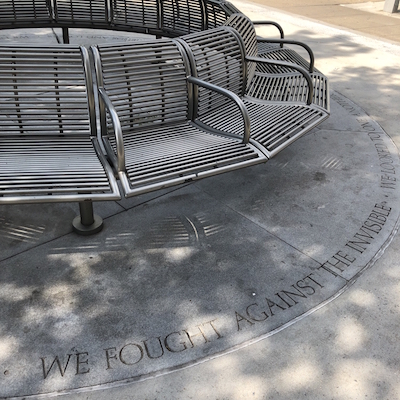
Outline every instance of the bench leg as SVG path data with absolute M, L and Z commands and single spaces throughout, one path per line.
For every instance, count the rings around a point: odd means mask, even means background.
M 69 33 L 68 28 L 64 27 L 62 28 L 63 42 L 65 44 L 69 44 Z
M 399 0 L 386 0 L 384 4 L 384 11 L 389 13 L 393 13 L 397 12 L 399 5 Z
M 103 222 L 102 218 L 94 214 L 93 209 L 93 205 L 92 201 L 84 201 L 79 203 L 80 215 L 73 219 L 73 229 L 77 234 L 84 235 L 89 235 L 97 233 L 101 231 L 103 227 Z

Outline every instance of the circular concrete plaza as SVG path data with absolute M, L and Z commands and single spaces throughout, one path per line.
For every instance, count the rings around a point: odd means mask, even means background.
M 275 334 L 333 300 L 351 285 L 364 270 L 370 267 L 388 245 L 397 229 L 399 214 L 399 189 L 395 176 L 399 166 L 398 150 L 381 127 L 354 103 L 337 92 L 331 92 L 331 118 L 264 164 L 122 201 L 95 204 L 95 211 L 105 218 L 105 227 L 101 233 L 86 238 L 73 233 L 70 224 L 77 211 L 76 204 L 13 205 L 0 207 L 0 311 L 0 397 L 18 398 L 106 388 L 152 377 L 217 357 Z M 132 40 L 131 35 L 76 31 L 71 42 L 84 42 Z M 2 41 L 55 40 L 52 31 L 42 30 L 40 38 L 14 31 L 1 34 Z

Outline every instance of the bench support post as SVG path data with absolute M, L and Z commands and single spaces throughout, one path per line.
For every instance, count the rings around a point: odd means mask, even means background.
M 62 29 L 63 43 L 65 44 L 69 44 L 69 31 L 67 27 L 63 27 Z
M 399 0 L 385 0 L 384 7 L 383 11 L 390 13 L 394 13 L 398 11 L 399 5 Z
M 103 227 L 103 222 L 102 218 L 94 214 L 93 209 L 93 205 L 92 201 L 83 201 L 79 203 L 80 215 L 74 218 L 73 223 L 73 229 L 77 234 L 84 235 L 89 235 L 97 233 L 101 231 Z

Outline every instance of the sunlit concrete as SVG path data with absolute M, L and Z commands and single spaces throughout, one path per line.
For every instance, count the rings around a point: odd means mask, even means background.
M 335 153 L 334 133 L 341 136 L 347 129 L 358 167 L 366 168 L 369 159 L 377 163 L 356 122 L 338 118 L 342 109 L 333 102 L 333 119 L 297 142 L 270 163 L 226 177 L 220 177 L 126 201 L 95 205 L 96 211 L 105 218 L 106 227 L 103 233 L 88 240 L 74 237 L 67 223 L 76 212 L 75 205 L 32 206 L 32 216 L 26 217 L 21 206 L 12 210 L 2 206 L 1 301 L 11 303 L 3 308 L 0 336 L 0 387 L 7 396 L 49 392 L 47 397 L 62 393 L 65 399 L 185 399 L 189 398 L 230 399 L 322 399 L 362 399 L 366 398 L 393 399 L 400 397 L 399 371 L 400 273 L 397 249 L 400 243 L 397 235 L 390 244 L 383 239 L 360 265 L 369 267 L 359 276 L 355 268 L 347 285 L 332 287 L 332 299 L 327 303 L 316 302 L 312 313 L 296 319 L 301 313 L 293 313 L 293 322 L 270 337 L 260 330 L 248 340 L 253 327 L 243 319 L 241 337 L 226 335 L 233 347 L 226 346 L 224 352 L 212 351 L 223 342 L 210 324 L 205 324 L 203 333 L 211 342 L 198 345 L 204 338 L 198 328 L 200 322 L 210 321 L 222 311 L 217 304 L 227 306 L 221 309 L 235 312 L 235 305 L 249 305 L 259 301 L 258 287 L 267 288 L 255 273 L 251 282 L 240 276 L 240 245 L 254 269 L 254 258 L 260 263 L 266 255 L 249 251 L 260 248 L 268 252 L 272 234 L 321 264 L 329 250 L 324 242 L 326 231 L 332 230 L 335 243 L 340 243 L 340 236 L 328 219 L 330 206 L 338 200 L 337 195 L 326 198 L 328 184 L 318 170 L 325 165 L 326 179 L 337 177 L 344 165 L 339 153 L 326 157 L 330 150 Z M 333 90 L 361 107 L 399 146 L 400 50 L 398 46 L 301 19 L 277 11 L 243 2 L 233 2 L 253 19 L 274 19 L 284 26 L 287 37 L 306 41 L 315 50 L 318 68 L 329 76 Z M 146 339 L 131 332 L 132 328 L 165 336 L 183 328 L 194 336 L 196 357 L 183 358 L 180 365 L 166 361 L 136 382 L 110 380 L 107 384 L 107 359 L 99 358 L 100 381 L 93 385 L 88 378 L 98 365 L 85 353 L 82 343 L 104 355 L 106 348 L 111 368 L 128 339 Z M 302 199 L 314 193 L 315 211 L 309 215 L 324 215 L 319 228 L 325 231 L 318 237 L 318 230 L 301 226 L 301 202 L 271 206 L 272 216 L 268 211 L 267 199 L 289 193 L 290 184 Z M 342 210 L 332 209 L 331 221 L 337 221 L 348 209 L 358 215 L 339 222 L 347 239 L 379 192 L 362 192 L 369 174 L 363 174 L 359 204 L 344 201 Z M 65 375 L 54 380 L 56 367 L 43 379 L 42 357 L 48 369 L 56 354 L 45 349 L 65 349 L 62 368 L 66 365 L 65 354 L 74 354 Z M 129 285 L 142 291 L 136 295 L 149 303 L 133 303 L 134 292 L 126 304 L 136 306 L 124 310 L 121 288 Z M 283 259 L 284 245 L 280 243 L 281 250 L 270 252 L 269 266 L 282 260 L 293 267 L 300 259 L 292 256 Z M 252 176 L 262 177 L 268 189 L 263 197 L 250 191 L 263 186 L 258 182 L 243 188 L 239 184 L 251 181 Z M 285 275 L 275 274 L 276 279 L 291 283 L 294 270 L 281 265 Z M 325 151 L 314 166 L 307 146 Z M 125 361 L 134 361 L 134 346 L 129 346 L 120 354 Z M 220 287 L 218 291 L 196 291 L 195 282 Z M 151 275 L 149 259 L 162 260 L 159 270 Z M 384 236 L 390 241 L 397 228 L 394 220 Z M 222 318 L 221 332 L 230 327 L 232 320 Z M 231 247 L 224 244 L 223 236 L 237 238 Z M 182 295 L 182 278 L 193 295 Z M 76 32 L 75 40 L 88 41 L 84 33 Z M 303 179 L 301 184 L 286 175 L 286 171 Z M 127 275 L 123 268 L 136 267 L 135 275 Z M 102 322 L 89 330 L 89 319 Z M 171 275 L 171 265 L 178 266 L 179 274 Z M 333 141 L 327 147 L 322 146 L 325 137 Z M 97 302 L 85 301 L 95 292 Z M 149 276 L 159 277 L 156 283 L 144 278 Z M 215 281 L 215 270 L 225 279 Z M 233 274 L 236 280 L 233 288 L 229 279 Z M 48 343 L 42 341 L 42 334 L 48 334 Z M 196 279 L 192 280 L 189 272 L 194 270 Z M 135 326 L 135 315 L 142 315 Z M 200 295 L 194 304 L 193 293 Z M 126 282 L 116 279 L 129 276 Z M 45 220 L 35 215 L 47 215 Z

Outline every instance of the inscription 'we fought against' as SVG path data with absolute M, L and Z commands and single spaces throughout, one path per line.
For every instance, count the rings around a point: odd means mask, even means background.
M 157 359 L 163 357 L 168 353 L 180 353 L 201 345 L 220 339 L 222 335 L 216 327 L 216 320 L 212 320 L 201 324 L 193 328 L 169 333 L 164 336 L 153 337 L 140 341 L 124 343 L 120 346 L 109 347 L 102 350 L 103 356 L 103 365 L 104 369 L 109 370 L 122 366 L 134 366 L 146 360 Z M 90 373 L 93 365 L 92 361 L 88 352 L 77 352 L 67 354 L 64 356 L 56 356 L 49 361 L 47 357 L 40 357 L 43 376 L 44 380 L 50 375 L 64 377 L 66 373 L 73 375 L 81 375 Z
M 152 360 L 182 352 L 214 342 L 224 337 L 218 325 L 218 320 L 216 319 L 201 324 L 191 329 L 186 329 L 170 333 L 164 336 L 153 337 L 145 340 L 134 342 L 129 342 L 122 345 L 104 348 L 102 365 L 104 370 L 111 370 L 122 367 L 131 367 L 143 362 Z M 265 299 L 265 304 L 252 303 L 248 306 L 243 314 L 236 311 L 230 326 L 225 327 L 230 333 L 240 331 L 245 324 L 252 326 L 257 322 L 262 322 L 280 312 L 291 308 L 302 300 L 311 296 L 324 287 L 319 281 L 319 277 L 311 273 L 286 288 L 278 291 L 275 295 Z M 95 365 L 88 352 L 76 352 L 60 356 L 56 356 L 49 359 L 45 357 L 40 357 L 43 376 L 43 380 L 52 376 L 64 377 L 67 373 L 70 376 L 87 374 L 91 372 L 91 368 Z M 98 360 L 99 356 L 92 359 Z

